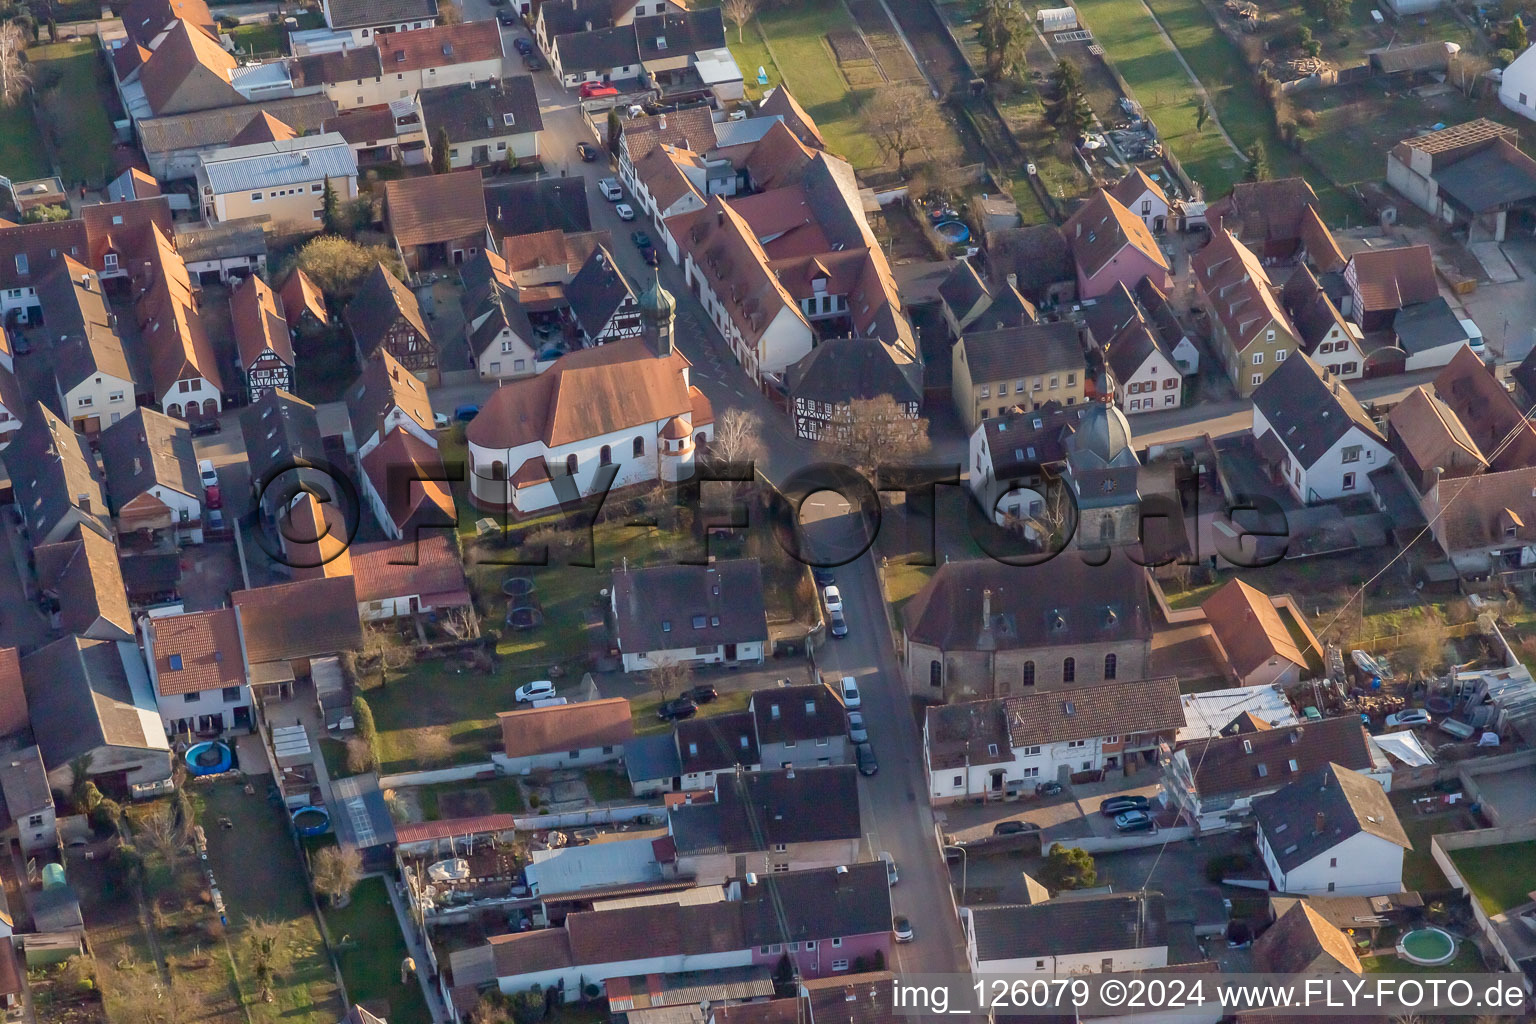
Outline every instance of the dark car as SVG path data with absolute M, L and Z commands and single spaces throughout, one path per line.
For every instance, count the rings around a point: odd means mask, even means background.
M 815 567 L 812 570 L 812 576 L 817 585 L 821 587 L 835 583 L 835 577 L 831 568 Z
M 867 776 L 874 776 L 878 771 L 878 763 L 871 744 L 864 742 L 855 746 L 857 768 L 861 774 Z
M 638 248 L 642 250 L 651 247 L 653 243 L 646 232 L 638 230 L 631 233 L 631 239 L 633 244 Z
M 1131 832 L 1154 831 L 1156 827 L 1154 820 L 1144 811 L 1138 810 L 1131 810 L 1120 814 L 1114 818 L 1114 824 L 1117 831 L 1122 832 Z
M 1020 820 L 1006 820 L 996 824 L 993 829 L 993 834 L 997 836 L 1005 836 L 1040 831 L 1040 826 L 1034 823 Z
M 1063 790 L 1062 783 L 1052 781 L 1037 783 L 1035 787 L 1035 792 L 1037 796 L 1052 796 L 1059 795 Z
M 716 686 L 705 684 L 693 687 L 682 695 L 685 699 L 690 699 L 699 704 L 709 703 L 717 699 L 719 695 Z
M 698 712 L 698 705 L 691 697 L 684 696 L 663 703 L 658 709 L 658 717 L 664 721 L 674 721 L 693 717 Z
M 519 37 L 514 40 L 514 48 L 519 55 L 527 55 L 533 52 L 533 45 L 529 39 L 523 37 Z
M 579 142 L 577 145 L 578 155 L 583 162 L 595 162 L 599 156 L 599 152 L 597 148 L 591 144 L 586 142 Z
M 833 637 L 839 639 L 847 637 L 849 631 L 844 614 L 840 610 L 831 612 L 829 617 L 830 625 L 830 632 Z
M 543 70 L 545 66 L 541 58 L 536 55 L 530 54 L 524 56 L 525 69 L 531 72 L 535 72 Z
M 657 250 L 652 246 L 646 246 L 641 249 L 641 255 L 643 260 L 648 266 L 655 267 L 659 265 L 659 256 Z
M 478 415 L 479 407 L 473 404 L 463 404 L 456 407 L 454 416 L 456 420 L 463 423 L 467 423 L 471 421 Z
M 18 333 L 14 337 L 13 346 L 15 355 L 25 356 L 31 354 L 32 348 L 25 336 Z
M 510 27 L 518 24 L 520 20 L 519 15 L 515 12 L 511 10 L 502 10 L 497 12 L 497 20 L 501 25 Z
M 1105 816 L 1113 817 L 1128 811 L 1146 811 L 1149 807 L 1149 802 L 1146 797 L 1138 796 L 1117 796 L 1102 801 L 1100 805 L 1100 813 Z
M 193 420 L 189 425 L 189 432 L 192 437 L 201 437 L 222 433 L 222 422 L 216 418 Z

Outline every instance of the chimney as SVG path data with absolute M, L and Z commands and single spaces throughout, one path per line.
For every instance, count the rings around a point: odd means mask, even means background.
M 310 155 L 308 151 L 303 151 L 301 154 L 301 163 L 306 166 L 310 165 Z
M 659 121 L 658 126 L 660 130 L 664 131 L 667 127 L 666 115 L 663 113 L 659 115 Z
M 133 474 L 136 476 L 142 472 L 142 461 L 140 457 L 136 456 L 133 459 Z
M 1320 835 L 1325 831 L 1326 821 L 1326 816 L 1324 812 L 1318 811 L 1315 816 L 1314 832 Z
M 90 497 L 83 493 L 78 495 L 77 503 L 83 512 L 90 514 L 92 511 Z
M 723 207 L 717 211 L 717 226 L 723 226 L 724 220 L 724 213 Z

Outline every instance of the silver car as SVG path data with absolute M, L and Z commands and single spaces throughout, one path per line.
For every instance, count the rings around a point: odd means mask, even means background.
M 863 715 L 858 711 L 850 711 L 848 715 L 848 735 L 850 740 L 856 744 L 868 742 L 868 735 Z

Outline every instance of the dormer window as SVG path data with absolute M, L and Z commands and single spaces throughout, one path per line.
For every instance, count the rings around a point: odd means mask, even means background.
M 29 273 L 29 262 L 27 254 L 20 253 L 15 255 L 15 264 L 17 273 L 21 275 L 25 275 Z
M 702 615 L 694 615 L 692 618 L 692 627 L 695 629 L 701 629 L 705 628 L 707 620 L 706 616 Z
M 816 712 L 816 704 L 814 700 L 807 700 L 805 703 L 805 713 L 809 716 L 813 716 Z

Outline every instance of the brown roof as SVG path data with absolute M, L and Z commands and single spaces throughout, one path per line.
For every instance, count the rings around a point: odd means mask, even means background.
M 335 117 L 327 119 L 322 126 L 322 131 L 339 133 L 351 144 L 357 146 L 374 146 L 384 140 L 397 138 L 399 134 L 398 122 L 392 108 L 387 104 L 377 104 L 343 110 Z
M 486 213 L 481 173 L 474 167 L 446 174 L 423 176 L 384 183 L 386 221 L 398 244 L 403 248 L 455 240 L 485 233 Z M 389 34 L 395 37 L 419 34 L 410 32 Z M 496 29 L 496 22 L 476 22 Z
M 1201 608 L 1227 655 L 1229 662 L 1239 675 L 1245 677 L 1277 656 L 1304 668 L 1306 662 L 1269 596 L 1240 580 L 1234 579 L 1219 589 L 1201 604 Z
M 689 362 L 679 351 L 665 357 L 656 357 L 641 339 L 630 339 L 569 353 L 537 376 L 511 382 L 493 392 L 466 430 L 469 443 L 491 449 L 511 449 L 538 439 L 550 448 L 692 412 L 691 389 L 684 382 Z
M 1304 178 L 1292 177 L 1265 181 L 1236 184 L 1229 195 L 1211 204 L 1207 216 L 1212 232 L 1227 230 L 1234 233 L 1247 245 L 1300 242 L 1302 214 L 1308 206 L 1315 206 L 1319 201 L 1314 191 Z
M 690 193 L 702 201 L 697 189 L 681 168 L 675 158 L 676 150 L 668 145 L 658 145 L 634 167 L 636 175 L 645 185 L 658 209 L 665 210 Z
M 236 591 L 232 595 L 233 606 L 238 610 L 247 657 L 251 664 L 335 654 L 344 650 L 359 650 L 363 643 L 353 579 L 351 575 L 307 580 Z
M 150 358 L 153 381 L 157 396 L 169 394 L 179 380 L 201 377 L 222 392 L 222 378 L 214 351 L 196 306 L 196 299 L 183 261 L 166 235 L 155 225 L 150 227 L 152 245 L 145 257 L 146 266 L 136 267 L 135 286 L 138 293 L 135 308 Z
M 671 218 L 678 223 L 672 232 L 694 259 L 698 272 L 704 276 L 746 341 L 755 348 L 761 336 L 783 308 L 809 327 L 804 315 L 774 274 L 767 269 L 768 258 L 756 236 L 739 214 L 716 195 L 705 209 Z
M 354 544 L 350 550 L 358 603 L 412 595 L 431 596 L 467 593 L 468 585 L 462 564 L 448 536 L 443 531 L 423 531 L 416 537 L 407 537 L 402 540 Z
M 322 324 L 328 323 L 329 317 L 322 291 L 302 269 L 296 268 L 286 278 L 279 292 L 285 317 L 290 328 L 297 326 L 305 312 L 309 312 Z
M 747 948 L 751 944 L 745 933 L 741 902 L 726 901 L 717 903 L 685 906 L 674 904 L 572 913 L 565 920 L 575 964 L 600 964 L 642 959 L 651 957 L 714 953 Z
M 571 261 L 568 254 L 565 233 L 557 228 L 516 236 L 509 236 L 503 240 L 501 251 L 506 254 L 504 265 L 507 272 L 525 271 L 550 266 L 557 266 L 569 269 Z
M 1314 206 L 1308 205 L 1301 214 L 1300 233 L 1302 246 L 1319 271 L 1325 273 L 1342 270 L 1347 261 L 1327 226 Z
M 1523 467 L 1503 472 L 1486 472 L 1454 479 L 1442 479 L 1438 484 L 1439 505 L 1445 510 L 1436 524 L 1436 530 L 1447 552 L 1461 552 L 1480 548 L 1511 547 L 1518 543 L 1526 545 L 1536 543 L 1536 516 L 1531 513 L 1532 495 L 1536 493 L 1536 467 Z
M 134 635 L 133 619 L 115 545 L 96 531 L 77 525 L 65 540 L 35 547 L 36 571 L 40 587 L 58 598 L 62 627 L 68 632 L 88 635 L 96 639 L 131 639 Z
M 780 84 L 764 97 L 759 106 L 758 116 L 781 116 L 784 123 L 792 129 L 797 138 L 805 144 L 825 149 L 826 143 L 815 122 L 792 95 L 787 86 Z
M 348 412 L 355 441 L 360 446 L 380 430 L 380 419 L 396 408 L 428 433 L 435 429 L 432 404 L 425 384 L 401 364 L 399 360 L 381 347 L 369 357 L 359 378 L 346 393 Z
M 623 138 L 632 164 L 636 164 L 650 154 L 653 148 L 664 143 L 682 149 L 702 153 L 713 149 L 717 141 L 711 109 L 706 105 L 658 114 L 647 114 L 623 122 Z
M 1294 336 L 1295 332 L 1277 298 L 1267 273 L 1256 255 L 1230 231 L 1220 230 L 1213 235 L 1211 242 L 1194 254 L 1190 263 L 1198 284 L 1227 333 L 1234 347 L 1240 352 L 1266 329 L 1273 327 Z
M 154 224 L 168 237 L 174 236 L 174 227 L 168 198 L 155 195 L 121 202 L 94 204 L 83 207 L 80 215 L 83 222 L 87 241 L 87 255 L 82 257 L 97 272 L 104 270 L 104 255 L 111 251 L 119 256 L 119 268 L 127 269 L 131 260 L 141 257 L 152 248 L 154 242 L 149 229 Z
M 269 286 L 257 276 L 252 275 L 234 289 L 230 297 L 232 324 L 242 368 L 250 368 L 269 349 L 288 366 L 293 366 L 295 358 L 281 302 Z
M 504 55 L 500 26 L 493 20 L 463 22 L 455 25 L 443 25 L 417 30 L 375 34 L 383 71 L 387 74 L 460 64 L 502 59 Z
M 937 705 L 927 708 L 924 732 L 928 764 L 931 770 L 1009 762 L 1013 761 L 1005 703 L 1002 698 Z
M 1014 748 L 1132 733 L 1172 732 L 1186 724 L 1176 677 L 1169 676 L 1151 679 L 1115 680 L 1077 686 L 1068 691 L 1038 691 L 1003 698 L 1011 743 Z
M 810 1019 L 807 1006 L 803 1006 L 800 997 L 770 999 L 766 1001 L 721 1006 L 711 1010 L 710 1018 L 714 1024 L 801 1024 Z M 843 1001 L 842 993 L 835 993 L 835 999 L 839 1004 Z
M 1434 299 L 1438 295 L 1431 249 L 1427 244 L 1391 248 L 1360 250 L 1351 259 L 1362 308 L 1355 313 L 1400 309 L 1405 306 Z
M 621 745 L 632 739 L 634 734 L 629 701 L 622 697 L 497 713 L 505 751 L 509 758 Z
M 1457 415 L 1466 431 L 1497 472 L 1536 464 L 1536 430 L 1500 383 L 1470 348 L 1462 346 L 1434 380 L 1435 394 Z
M 506 977 L 565 968 L 573 965 L 571 946 L 566 928 L 548 928 L 519 933 L 498 935 L 489 938 L 496 975 Z
M 402 428 L 395 428 L 362 459 L 362 468 L 374 489 L 383 500 L 396 527 L 410 535 L 407 526 L 442 526 L 454 524 L 457 520 L 454 501 L 445 479 L 446 475 L 440 452 Z
M 234 609 L 222 609 L 153 618 L 153 655 L 158 691 L 163 696 L 215 690 L 242 685 L 245 679 L 238 625 Z
M 230 140 L 231 147 L 263 142 L 273 142 L 296 138 L 298 134 L 288 125 L 265 111 L 261 111 L 255 115 L 247 125 Z
M 59 256 L 70 255 L 84 260 L 88 244 L 85 226 L 81 220 L 71 220 L 13 225 L 0 227 L 0 288 L 34 287 L 57 263 Z M 27 273 L 21 273 L 15 257 L 23 255 Z
M 1134 168 L 1109 191 L 1120 202 L 1128 208 L 1146 192 L 1150 191 L 1167 203 L 1167 198 L 1161 186 L 1150 178 L 1139 166 Z
M 1347 936 L 1314 911 L 1307 902 L 1302 901 L 1290 909 L 1253 944 L 1255 969 L 1270 973 L 1291 975 L 1321 973 L 1363 973 L 1363 968 Z
M 418 300 L 413 292 L 380 262 L 373 270 L 343 312 L 343 316 L 365 359 L 381 346 L 389 331 L 401 317 L 421 336 L 430 338 L 430 333 L 422 316 Z
M 1166 269 L 1167 261 L 1146 225 L 1109 192 L 1100 189 L 1063 224 L 1063 230 L 1073 251 L 1077 264 L 1085 276 L 1096 274 L 1127 246 L 1132 246 L 1157 265 Z
M 1387 422 L 1394 447 L 1410 456 L 1417 467 L 1441 467 L 1447 477 L 1462 476 L 1488 468 L 1486 458 L 1453 410 L 1427 387 L 1421 385 L 1415 388 L 1389 412 Z
M 1297 341 L 1305 353 L 1312 354 L 1325 337 L 1336 327 L 1352 339 L 1359 329 L 1344 318 L 1312 272 L 1306 265 L 1298 265 L 1282 289 L 1281 304 L 1298 333 Z
M 289 574 L 295 580 L 346 576 L 352 576 L 346 516 L 336 502 L 321 502 L 311 492 L 303 492 L 281 513 L 278 531 Z
M 122 26 L 131 41 L 146 48 L 172 21 L 180 19 L 199 27 L 211 38 L 217 38 L 217 25 L 204 0 L 130 0 L 121 11 Z
M 27 727 L 30 722 L 21 672 L 18 648 L 13 647 L 0 648 L 0 736 L 9 736 Z
M 144 63 L 140 71 L 140 82 L 151 110 L 157 115 L 170 112 L 165 109 L 192 72 L 200 68 L 222 81 L 228 94 L 228 103 L 214 103 L 212 95 L 196 104 L 203 107 L 217 107 L 239 102 L 242 98 L 229 82 L 231 73 L 238 65 L 237 60 L 208 35 L 185 21 L 177 21 Z
M 1184 749 L 1190 765 L 1194 768 L 1196 785 L 1203 798 L 1226 794 L 1238 794 L 1270 789 L 1290 778 L 1331 762 L 1362 771 L 1373 767 L 1366 736 L 1359 720 L 1351 715 L 1317 722 L 1244 735 L 1221 736 L 1189 743 Z M 1297 761 L 1296 773 L 1289 769 L 1290 760 Z
M 770 128 L 753 148 L 747 158 L 746 165 L 754 186 L 760 189 L 771 189 L 797 181 L 802 170 L 812 160 L 813 150 L 795 134 L 786 122 L 778 122 Z
M 833 1024 L 899 1024 L 908 1018 L 893 1005 L 894 975 L 890 972 L 872 972 L 860 974 L 838 974 L 816 979 L 805 979 L 802 984 L 811 1005 L 810 1019 Z

